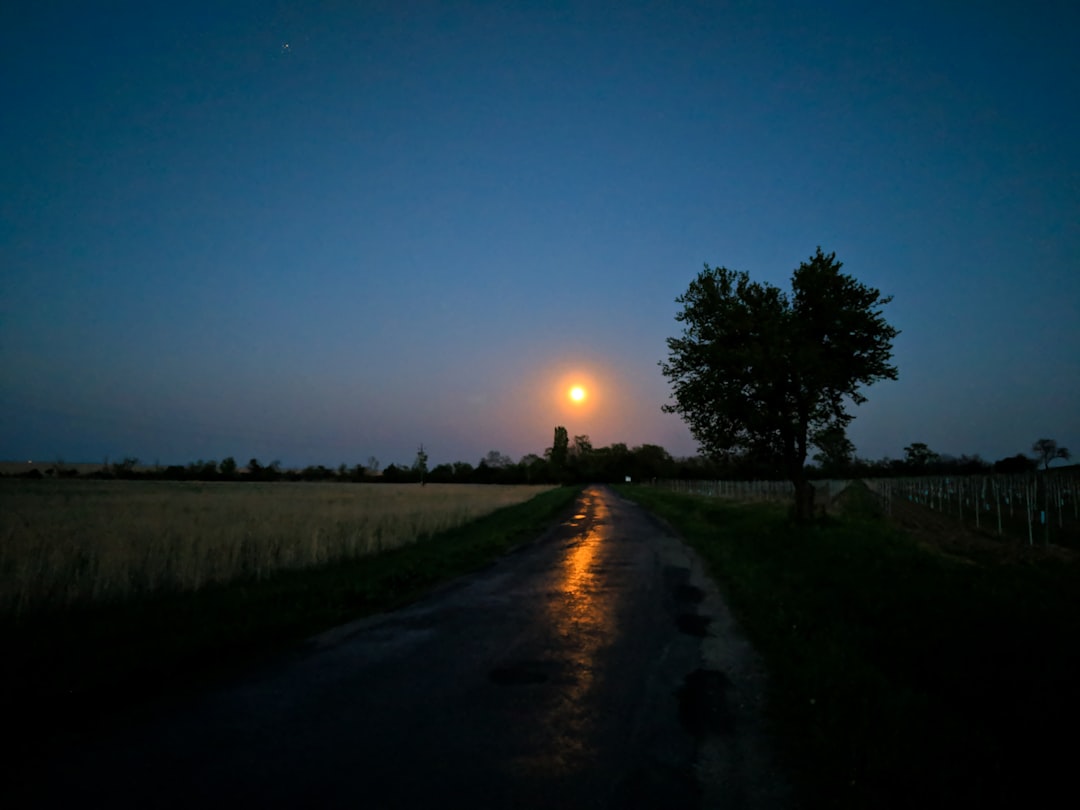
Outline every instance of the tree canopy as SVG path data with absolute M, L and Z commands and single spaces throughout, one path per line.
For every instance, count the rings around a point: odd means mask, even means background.
M 886 322 L 880 308 L 892 300 L 841 271 L 842 263 L 820 249 L 793 272 L 790 295 L 770 284 L 752 281 L 747 273 L 706 266 L 676 301 L 684 307 L 675 319 L 683 325 L 682 335 L 668 339 L 669 358 L 660 364 L 672 387 L 673 402 L 662 406 L 665 411 L 681 415 L 706 454 L 721 458 L 737 452 L 780 459 L 797 492 L 797 515 L 803 519 L 813 514 L 813 490 L 806 480 L 805 461 L 814 437 L 836 437 L 853 419 L 845 407 L 867 401 L 860 388 L 882 379 L 897 379 L 897 368 L 891 364 L 893 339 L 900 333 Z
M 1048 470 L 1051 462 L 1057 459 L 1070 460 L 1071 454 L 1067 448 L 1058 446 L 1057 441 L 1053 439 L 1040 438 L 1033 445 L 1032 449 L 1036 456 L 1037 462 L 1042 463 L 1044 470 Z

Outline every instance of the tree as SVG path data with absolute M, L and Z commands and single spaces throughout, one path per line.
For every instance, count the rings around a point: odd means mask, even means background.
M 225 458 L 220 462 L 219 469 L 221 476 L 228 479 L 235 477 L 237 473 L 237 463 L 233 457 L 230 456 Z
M 571 454 L 576 457 L 580 458 L 588 456 L 593 453 L 593 446 L 591 440 L 587 434 L 575 436 L 571 450 Z
M 812 443 L 820 450 L 812 458 L 821 465 L 822 472 L 828 475 L 843 475 L 851 467 L 855 451 L 855 446 L 847 437 L 843 428 L 834 426 L 818 432 L 813 438 Z
M 479 463 L 483 464 L 493 469 L 503 469 L 514 464 L 511 458 L 496 450 L 491 450 L 486 455 Z
M 564 426 L 556 426 L 554 430 L 553 446 L 550 448 L 549 459 L 553 472 L 556 477 L 560 476 L 566 467 L 569 451 L 569 438 L 567 430 Z
M 1021 453 L 1019 453 L 1014 456 L 998 460 L 993 465 L 993 472 L 1003 474 L 1022 474 L 1031 472 L 1037 467 L 1037 462 Z
M 805 464 L 808 448 L 825 430 L 845 429 L 853 417 L 846 410 L 847 403 L 861 404 L 867 400 L 860 389 L 879 380 L 897 378 L 897 368 L 891 365 L 892 341 L 899 332 L 886 322 L 880 309 L 892 299 L 840 272 L 841 263 L 819 249 L 793 272 L 791 295 L 768 283 L 751 282 L 748 273 L 706 266 L 676 302 L 684 306 L 675 319 L 684 325 L 682 336 L 668 339 L 669 359 L 659 365 L 672 386 L 674 402 L 663 405 L 663 411 L 680 414 L 707 455 L 723 458 L 737 452 L 779 459 L 796 490 L 796 517 L 801 520 L 812 517 L 814 491 L 806 476 Z
M 1071 452 L 1066 448 L 1057 446 L 1057 441 L 1052 439 L 1040 438 L 1033 444 L 1032 449 L 1036 456 L 1037 462 L 1043 464 L 1044 470 L 1048 470 L 1051 461 L 1059 458 L 1066 460 L 1071 459 Z
M 426 483 L 425 478 L 428 468 L 427 469 L 428 456 L 424 449 L 423 444 L 420 444 L 416 457 L 412 466 L 413 472 L 419 475 L 419 481 L 423 487 Z
M 920 442 L 916 442 L 904 448 L 905 456 L 905 462 L 911 467 L 917 470 L 921 470 L 932 464 L 936 463 L 940 460 L 940 456 L 929 448 L 927 444 Z

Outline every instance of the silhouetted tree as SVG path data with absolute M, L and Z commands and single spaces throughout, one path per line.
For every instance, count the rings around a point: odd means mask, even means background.
M 1008 474 L 1020 474 L 1032 472 L 1037 466 L 1038 462 L 1022 454 L 1017 454 L 1014 456 L 998 460 L 993 465 L 993 469 L 995 473 Z
M 850 468 L 855 451 L 854 445 L 847 437 L 842 427 L 832 426 L 817 433 L 814 437 L 813 444 L 820 449 L 812 458 L 820 464 L 823 475 L 841 476 Z
M 414 475 L 417 475 L 422 486 L 426 484 L 425 477 L 428 470 L 427 466 L 428 460 L 428 456 L 424 449 L 423 443 L 418 449 L 412 468 Z
M 496 450 L 490 450 L 480 462 L 493 469 L 502 469 L 513 464 L 512 459 Z
M 453 465 L 449 463 L 444 463 L 438 465 L 432 469 L 428 475 L 428 480 L 434 483 L 452 483 L 454 479 Z
M 219 466 L 219 470 L 222 477 L 228 479 L 234 478 L 237 473 L 237 464 L 234 458 L 230 456 L 222 460 Z
M 553 476 L 557 479 L 563 475 L 567 464 L 569 452 L 569 439 L 567 429 L 563 426 L 556 426 L 554 430 L 553 446 L 549 450 L 548 454 Z
M 659 479 L 671 477 L 674 472 L 674 462 L 667 450 L 658 445 L 647 444 L 634 447 L 630 452 L 629 464 L 633 480 L 640 481 L 647 481 L 655 478 Z
M 139 463 L 139 459 L 135 457 L 126 457 L 120 462 L 112 464 L 112 474 L 119 478 L 128 479 L 133 478 L 135 474 L 135 468 Z
M 1069 460 L 1071 457 L 1070 451 L 1066 448 L 1062 447 L 1058 447 L 1056 440 L 1051 439 L 1041 438 L 1034 443 L 1032 449 L 1036 456 L 1036 460 L 1043 465 L 1044 470 L 1048 470 L 1051 462 L 1057 459 Z
M 929 448 L 926 443 L 916 442 L 904 448 L 905 456 L 905 461 L 912 470 L 917 472 L 925 469 L 940 460 L 940 456 Z
M 800 520 L 812 517 L 814 488 L 808 481 L 805 462 L 813 437 L 828 429 L 844 429 L 853 417 L 845 411 L 848 400 L 857 405 L 867 400 L 860 389 L 879 380 L 897 378 L 897 368 L 891 364 L 892 341 L 899 332 L 886 322 L 880 308 L 892 299 L 840 272 L 841 264 L 818 248 L 816 254 L 794 271 L 790 296 L 771 284 L 752 282 L 746 273 L 707 266 L 676 301 L 684 306 L 675 319 L 684 325 L 682 336 L 668 339 L 669 359 L 659 365 L 673 387 L 674 404 L 664 404 L 663 411 L 680 414 L 706 453 L 717 456 L 743 451 L 779 459 L 796 490 L 796 515 Z

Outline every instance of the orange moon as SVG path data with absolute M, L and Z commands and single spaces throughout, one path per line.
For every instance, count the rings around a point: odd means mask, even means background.
M 586 391 L 580 386 L 574 386 L 569 390 L 568 394 L 571 400 L 575 402 L 581 402 L 585 400 L 586 396 Z

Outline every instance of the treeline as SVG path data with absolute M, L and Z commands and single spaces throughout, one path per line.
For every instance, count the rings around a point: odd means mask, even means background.
M 887 478 L 891 477 L 984 475 L 989 473 L 1014 475 L 1034 472 L 1041 467 L 1048 471 L 1053 460 L 1070 460 L 1071 454 L 1067 448 L 1058 446 L 1056 440 L 1043 438 L 1034 442 L 1031 448 L 1032 456 L 1020 453 L 992 462 L 985 461 L 978 455 L 954 457 L 935 452 L 924 443 L 916 442 L 904 448 L 904 459 L 885 458 L 878 461 L 871 461 L 855 458 L 851 443 L 842 438 L 839 442 L 825 443 L 826 447 L 814 457 L 819 476 L 833 478 Z
M 265 464 L 252 457 L 243 468 L 233 459 L 195 461 L 187 465 L 141 466 L 138 458 L 128 457 L 82 474 L 60 461 L 43 471 L 37 468 L 16 475 L 25 478 L 74 478 L 140 480 L 213 481 L 303 481 L 369 483 L 423 483 L 535 484 L 643 482 L 662 479 L 708 480 L 786 480 L 786 472 L 775 458 L 745 455 L 716 459 L 697 457 L 676 459 L 660 445 L 645 444 L 629 448 L 624 442 L 595 448 L 587 435 L 575 436 L 571 441 L 564 427 L 556 427 L 552 446 L 539 455 L 529 453 L 516 462 L 494 449 L 475 464 L 461 461 L 429 467 L 422 445 L 412 463 L 392 463 L 383 468 L 374 456 L 363 463 L 333 467 L 313 465 L 298 469 L 285 469 L 277 460 Z M 954 457 L 938 454 L 922 443 L 909 444 L 902 459 L 865 460 L 855 457 L 850 442 L 817 455 L 808 472 L 811 478 L 882 478 L 936 475 L 1020 474 L 1048 467 L 1052 460 L 1071 458 L 1068 450 L 1045 438 L 1033 444 L 1034 458 L 1021 453 L 990 463 L 977 455 Z
M 128 457 L 116 462 L 104 462 L 100 468 L 82 473 L 60 461 L 45 470 L 36 468 L 16 474 L 22 478 L 60 478 L 189 481 L 242 481 L 257 482 L 280 481 L 344 482 L 374 484 L 389 483 L 558 484 L 566 483 L 639 481 L 670 477 L 702 477 L 710 467 L 701 459 L 676 460 L 662 446 L 646 444 L 631 448 L 623 443 L 595 449 L 587 436 L 577 436 L 572 443 L 565 439 L 565 429 L 556 429 L 556 442 L 541 455 L 529 454 L 516 461 L 494 449 L 475 464 L 463 461 L 440 464 L 429 469 L 426 452 L 421 448 L 412 462 L 383 465 L 372 456 L 365 463 L 341 464 L 335 467 L 316 465 L 292 469 L 284 468 L 279 461 L 264 463 L 253 457 L 242 467 L 232 456 L 221 460 L 200 460 L 184 465 L 142 465 L 137 457 Z

